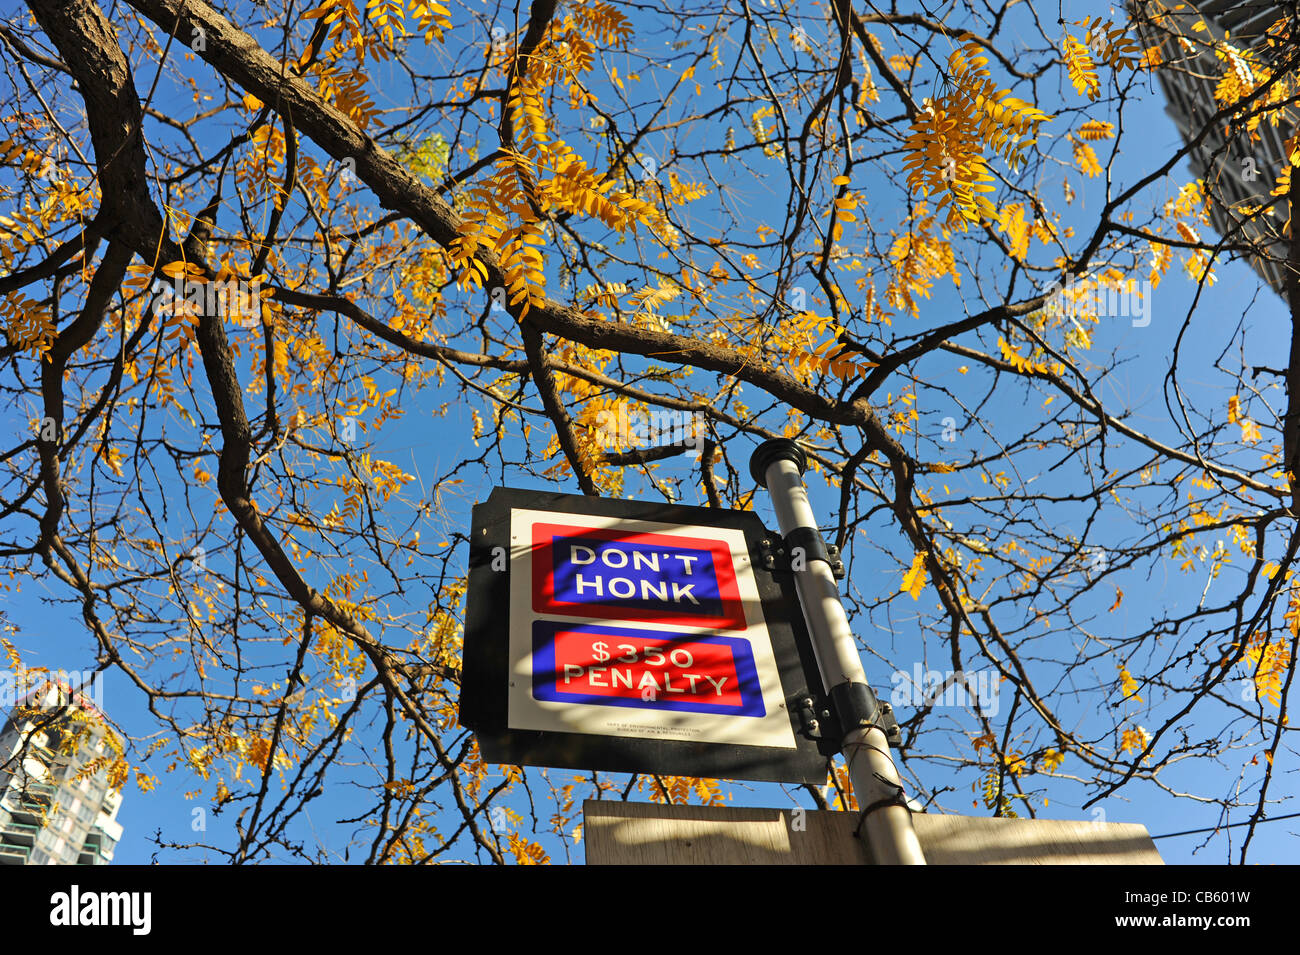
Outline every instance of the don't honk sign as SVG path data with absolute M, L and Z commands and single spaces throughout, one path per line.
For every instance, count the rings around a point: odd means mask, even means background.
M 738 778 L 820 780 L 825 767 L 816 742 L 805 735 L 796 710 L 821 688 L 807 679 L 812 661 L 801 655 L 790 620 L 797 611 L 789 591 L 755 558 L 768 534 L 754 514 L 499 489 L 475 511 L 462 695 L 462 722 L 477 730 L 485 757 L 507 762 Z

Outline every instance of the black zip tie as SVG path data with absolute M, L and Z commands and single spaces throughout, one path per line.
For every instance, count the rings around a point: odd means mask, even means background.
M 877 810 L 891 806 L 900 806 L 911 813 L 911 808 L 907 803 L 905 791 L 901 785 L 895 784 L 878 773 L 874 773 L 875 778 L 881 782 L 893 786 L 896 791 L 893 795 L 873 802 L 860 811 L 858 824 L 854 831 L 855 838 L 861 838 L 861 830 L 867 816 Z

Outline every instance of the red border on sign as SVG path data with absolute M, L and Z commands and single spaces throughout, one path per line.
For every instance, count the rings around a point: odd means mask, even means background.
M 596 527 L 537 522 L 532 525 L 533 608 L 535 612 L 597 618 L 612 621 L 622 620 L 652 623 L 662 623 L 744 631 L 747 626 L 738 588 L 730 545 L 720 541 Z M 554 536 L 578 536 L 664 547 L 686 547 L 711 552 L 723 612 L 719 615 L 647 610 L 613 603 L 588 602 L 580 603 L 557 600 L 554 591 L 554 565 L 551 542 Z

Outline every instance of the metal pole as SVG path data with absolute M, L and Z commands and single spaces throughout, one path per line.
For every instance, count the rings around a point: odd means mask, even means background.
M 803 551 L 792 563 L 796 585 L 824 686 L 829 692 L 845 735 L 840 745 L 864 821 L 869 853 L 875 864 L 926 864 L 903 794 L 903 789 L 885 734 L 877 723 L 882 710 L 868 684 L 855 641 L 838 593 L 838 587 L 802 479 L 807 457 L 795 442 L 785 438 L 766 441 L 751 456 L 750 469 L 757 483 L 769 490 L 789 556 L 802 547 Z

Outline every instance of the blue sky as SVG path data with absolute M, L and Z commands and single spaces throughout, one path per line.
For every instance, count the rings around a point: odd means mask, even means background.
M 1139 328 L 1124 319 L 1103 319 L 1095 334 L 1091 358 L 1111 370 L 1096 386 L 1108 402 L 1127 409 L 1135 425 L 1175 445 L 1182 443 L 1166 406 L 1168 368 L 1177 345 L 1182 386 L 1199 408 L 1225 410 L 1232 394 L 1231 379 L 1212 369 L 1235 346 L 1238 321 L 1249 328 L 1244 364 L 1277 364 L 1289 345 L 1287 315 L 1280 300 L 1242 263 L 1220 264 L 1216 284 L 1200 293 L 1192 335 L 1179 336 L 1197 290 L 1175 264 L 1151 300 L 1151 324 Z M 468 530 L 470 506 L 499 482 L 513 487 L 557 490 L 555 483 L 526 468 L 472 469 L 462 485 L 443 485 L 440 512 L 420 514 L 419 505 L 430 500 L 434 484 L 474 449 L 472 410 L 486 407 L 481 397 L 459 395 L 449 389 L 403 395 L 402 417 L 376 434 L 366 431 L 372 452 L 419 476 L 424 495 L 393 504 L 389 517 L 397 527 L 412 521 L 428 542 Z M 938 614 L 933 589 L 915 601 L 897 591 L 911 548 L 885 514 L 865 520 L 847 553 L 852 591 L 866 609 L 855 618 L 869 678 L 881 692 L 899 683 L 894 674 L 947 666 L 947 650 L 922 626 Z M 978 368 L 962 373 L 966 361 L 951 354 L 926 359 L 917 438 L 922 459 L 958 462 L 992 452 L 1044 398 L 1018 382 L 1002 381 L 992 398 L 973 414 L 942 394 L 946 386 L 958 397 L 981 394 Z M 1174 562 L 1162 558 L 1107 578 L 1125 595 L 1117 610 L 1108 610 L 1116 591 L 1105 588 L 1081 597 L 1075 609 L 1092 630 L 1116 637 L 1146 628 L 1152 619 L 1232 595 L 1247 565 L 1239 558 L 1211 581 L 1204 563 L 1192 574 L 1181 573 Z M 205 838 L 228 846 L 233 838 L 230 818 L 210 816 L 207 785 L 182 770 L 167 774 L 156 759 L 148 768 L 160 781 L 151 793 L 128 786 L 119 818 L 126 830 L 116 858 L 123 863 L 149 863 L 156 849 L 149 838 L 157 831 L 164 843 L 182 844 Z M 1137 782 L 1091 808 L 1081 806 L 1092 793 L 1069 777 L 1087 777 L 1087 767 L 1068 755 L 1058 779 L 1024 778 L 1039 817 L 1143 823 L 1153 835 L 1216 825 L 1218 808 Z M 29 665 L 81 670 L 93 665 L 93 645 L 62 582 L 36 575 L 0 595 L 0 608 L 20 630 L 16 642 Z M 948 732 L 930 734 L 938 747 L 910 755 L 905 766 L 913 796 L 936 794 L 935 810 L 986 815 L 971 787 L 978 773 L 950 768 L 957 752 L 968 755 L 974 717 L 960 705 L 940 714 Z M 1182 144 L 1158 89 L 1138 87 L 1126 112 L 1127 134 L 1113 160 L 1106 142 L 1097 150 L 1118 188 L 1133 181 Z M 377 770 L 359 759 L 338 771 L 295 835 L 309 847 L 321 843 L 337 862 L 359 831 L 350 859 L 368 842 L 359 826 L 337 822 L 358 815 L 369 799 L 355 783 L 372 784 Z M 1053 674 L 1046 655 L 1037 674 L 1061 694 L 1063 718 L 1085 735 L 1110 730 L 1114 721 L 1097 710 L 1117 676 L 1109 655 L 1076 672 Z M 1232 750 L 1223 760 L 1186 759 L 1166 767 L 1159 779 L 1170 790 L 1214 799 L 1250 789 L 1258 776 L 1242 753 L 1261 751 Z M 981 308 L 1005 286 L 1006 277 L 977 270 L 964 276 L 961 289 L 940 278 L 917 319 L 897 317 L 894 324 L 919 331 Z M 786 181 L 778 158 L 750 171 L 718 161 L 708 170 L 725 183 L 737 219 L 762 217 L 775 200 L 784 206 Z M 625 76 L 636 71 L 642 78 L 622 115 L 649 116 L 659 105 L 656 98 L 687 60 L 618 55 L 607 58 Z M 1056 529 L 1070 528 L 1102 552 L 1133 537 L 1134 529 L 1123 508 L 1105 509 L 1089 523 L 1090 510 L 1062 506 L 1050 514 Z M 868 196 L 867 216 L 887 226 L 904 215 L 887 183 L 900 178 L 897 156 L 873 161 L 852 184 Z M 127 733 L 143 736 L 157 731 L 141 695 L 115 671 L 106 677 L 103 706 Z M 1223 863 L 1240 840 L 1240 829 L 1218 835 L 1162 839 L 1157 844 L 1167 862 Z M 1042 493 L 1069 493 L 1079 473 L 1055 466 L 1060 454 L 1022 452 L 1013 481 Z M 1254 862 L 1294 862 L 1297 821 L 1266 823 L 1251 850 Z M 808 795 L 774 784 L 738 783 L 730 789 L 736 806 L 811 806 Z M 1077 196 L 1063 222 L 1084 227 L 1103 203 L 1102 182 L 1063 167 Z M 1157 725 L 1172 711 L 1158 687 L 1142 688 L 1143 702 L 1124 702 L 1134 724 Z M 374 64 L 373 95 L 377 103 L 405 104 L 406 79 L 390 65 Z M 725 209 L 708 201 L 681 213 L 702 232 L 727 229 Z M 681 479 L 687 504 L 703 503 L 690 472 L 694 461 L 671 458 L 655 473 Z M 1144 194 L 1148 205 L 1158 205 L 1190 177 L 1185 166 Z M 1291 795 L 1295 755 L 1282 749 L 1272 797 Z M 633 16 L 641 51 L 657 46 L 656 19 L 642 11 Z M 248 650 L 253 665 L 281 661 L 266 680 L 284 669 L 278 640 Z M 1134 648 L 1133 672 L 1146 672 L 1169 646 Z M 732 464 L 743 468 L 756 441 L 740 435 L 726 447 Z M 989 489 L 973 471 L 949 481 L 952 496 Z M 547 778 L 564 786 L 575 773 L 531 769 L 528 775 L 540 797 Z M 814 503 L 829 520 L 837 499 L 820 481 L 812 480 Z M 1040 639 L 1078 643 L 1080 629 L 1058 621 Z M 716 123 L 677 143 L 680 151 L 722 136 Z M 177 541 L 196 532 L 180 509 L 167 518 Z M 643 148 L 664 176 L 674 167 L 653 138 Z M 1045 95 L 1045 107 L 1059 99 L 1077 108 L 1084 105 L 1062 78 L 1063 90 Z M 1106 11 L 1101 5 L 1067 4 L 1066 20 Z M 503 804 L 529 819 L 529 798 L 518 790 Z M 203 852 L 188 850 L 163 852 L 161 861 L 201 861 Z M 193 107 L 164 83 L 158 96 L 183 111 Z M 815 41 L 827 30 L 818 10 L 809 14 L 807 30 Z M 1121 445 L 1108 463 L 1117 469 L 1139 459 Z M 551 835 L 541 840 L 556 861 L 565 859 L 565 847 Z M 357 732 L 373 744 L 378 725 L 370 713 Z M 776 521 L 761 491 L 754 507 L 771 526 Z M 1062 184 L 1046 172 L 1039 188 L 1059 196 Z M 806 53 L 776 45 L 768 55 L 797 59 Z M 718 97 L 706 80 L 697 106 L 706 107 Z M 454 572 L 462 572 L 466 557 L 463 545 L 450 558 Z M 613 84 L 595 83 L 603 102 L 615 100 Z M 630 496 L 650 496 L 644 481 L 629 481 Z M 463 23 L 459 28 L 486 40 L 486 26 Z M 430 600 L 429 593 L 412 594 L 412 614 Z M 1074 120 L 1062 119 L 1047 135 L 1062 135 Z M 936 474 L 926 484 L 940 499 L 943 483 Z M 504 447 L 520 453 L 523 441 L 513 433 Z M 623 280 L 628 269 L 615 265 L 606 280 Z M 699 179 L 701 170 L 680 166 L 682 178 Z M 475 312 L 484 304 L 482 293 L 464 302 Z M 214 546 L 209 560 L 229 559 L 228 552 Z M 1271 406 L 1281 408 L 1285 395 L 1274 389 Z M 321 317 L 322 332 L 330 335 L 334 320 Z M 1027 625 L 1031 620 L 1002 620 L 1006 627 Z M 1033 290 L 1021 279 L 1016 298 Z M 784 417 L 778 408 L 767 416 L 768 424 Z M 422 130 L 440 132 L 435 116 Z M 750 243 L 752 235 L 736 231 L 735 240 Z M 441 564 L 431 560 L 429 573 L 436 578 Z M 578 492 L 571 479 L 557 489 Z M 469 847 L 447 854 L 464 860 Z M 1190 671 L 1166 670 L 1171 680 Z M 1004 716 L 1011 700 L 998 698 Z M 613 776 L 621 791 L 627 777 Z M 1051 744 L 1035 738 L 1023 746 Z M 1016 20 L 1011 33 L 1029 26 Z M 758 406 L 752 388 L 743 393 Z M 1228 822 L 1247 818 L 1240 810 Z M 737 135 L 748 135 L 738 120 Z

